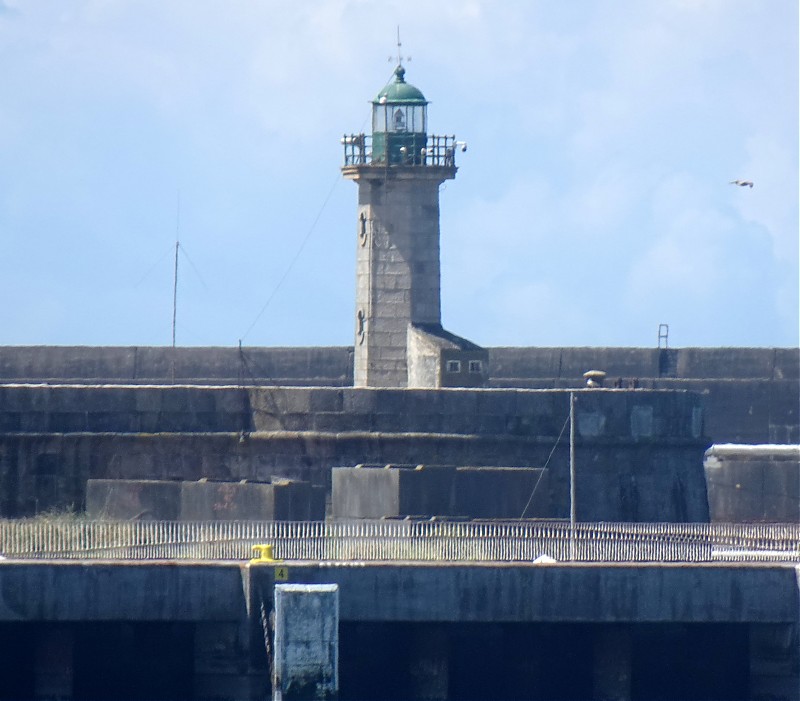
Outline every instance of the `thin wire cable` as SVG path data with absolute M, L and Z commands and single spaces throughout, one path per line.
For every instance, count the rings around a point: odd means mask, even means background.
M 135 283 L 134 288 L 138 288 L 149 276 L 153 271 L 174 249 L 174 244 L 171 243 L 168 248 L 166 248 L 161 256 L 151 265 L 140 279 Z
M 539 477 L 522 512 L 520 519 L 524 518 L 526 512 L 531 503 L 536 490 L 541 479 L 559 443 L 570 420 L 570 415 L 568 415 L 544 465 L 541 470 Z
M 316 216 L 296 253 L 256 317 L 243 335 L 241 336 L 240 341 L 244 340 L 252 330 L 259 320 L 287 278 L 303 251 L 311 236 L 315 229 L 318 222 L 334 191 L 342 178 L 338 173 L 336 179 L 324 200 Z
M 197 267 L 189 256 L 185 248 L 185 244 L 181 244 L 179 248 L 180 253 L 185 257 L 194 271 L 198 278 L 201 283 L 206 290 L 210 290 L 204 279 L 200 273 Z
M 302 253 L 330 199 L 341 179 L 341 175 L 337 174 L 336 179 L 321 206 L 317 214 L 301 244 L 297 252 L 254 320 L 239 340 L 240 344 L 249 334 L 255 326 L 273 299 L 288 276 Z M 359 130 L 360 133 L 363 132 L 367 122 L 373 118 L 371 114 L 364 119 Z M 393 70 L 387 83 L 391 81 L 391 77 L 395 75 Z

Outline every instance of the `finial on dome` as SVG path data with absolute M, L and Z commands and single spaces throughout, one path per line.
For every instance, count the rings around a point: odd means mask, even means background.
M 394 72 L 396 78 L 396 82 L 404 82 L 404 78 L 405 70 L 403 66 L 403 60 L 411 61 L 411 56 L 404 57 L 402 54 L 402 44 L 400 38 L 400 30 L 398 24 L 397 29 L 397 53 L 396 57 L 389 57 L 389 61 L 393 61 L 396 60 L 397 66 Z

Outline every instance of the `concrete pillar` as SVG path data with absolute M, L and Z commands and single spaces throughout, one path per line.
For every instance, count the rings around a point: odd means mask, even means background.
M 749 624 L 750 689 L 748 697 L 754 701 L 795 701 L 800 698 L 800 643 L 798 632 L 800 624 Z
M 449 686 L 449 637 L 445 628 L 436 624 L 429 624 L 417 627 L 411 637 L 409 656 L 410 698 L 422 701 L 443 701 L 448 698 Z
M 250 627 L 239 622 L 220 621 L 216 622 L 200 622 L 195 625 L 194 642 L 194 698 L 200 701 L 206 699 L 240 701 L 265 698 L 268 687 L 268 654 L 263 643 L 258 647 L 258 641 L 250 641 Z M 250 655 L 250 647 L 257 647 L 260 654 Z M 256 657 L 255 663 L 249 658 Z
M 273 697 L 274 701 L 312 701 L 338 698 L 338 640 L 339 608 L 338 585 L 276 584 L 275 589 L 275 599 Z
M 632 660 L 631 653 L 631 631 L 628 626 L 618 625 L 601 625 L 596 629 L 593 645 L 593 699 L 600 701 L 629 701 L 631 697 Z
M 74 663 L 74 639 L 72 629 L 65 625 L 56 624 L 42 629 L 37 638 L 34 651 L 34 698 L 43 700 L 57 699 L 64 700 L 71 699 L 73 695 Z

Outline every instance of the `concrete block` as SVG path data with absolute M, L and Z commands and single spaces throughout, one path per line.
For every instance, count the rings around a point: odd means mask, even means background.
M 337 699 L 339 686 L 338 673 L 338 640 L 339 610 L 338 585 L 275 584 L 275 655 L 273 687 L 273 698 L 277 701 L 304 701 Z
M 131 419 L 135 418 L 129 414 L 114 412 L 93 411 L 86 414 L 85 423 L 88 430 L 94 432 L 131 432 L 138 428 Z M 183 423 L 181 420 L 178 425 Z
M 478 421 L 478 425 L 473 427 L 474 433 L 482 435 L 500 435 L 505 433 L 508 424 L 508 420 L 506 416 L 496 415 L 481 415 Z
M 157 433 L 163 430 L 160 420 L 160 412 L 140 412 L 138 415 L 138 424 L 137 429 L 139 432 L 152 434 Z
M 520 468 L 391 467 L 366 467 L 362 468 L 333 468 L 333 515 L 337 518 L 375 518 L 405 516 L 441 516 L 471 518 L 519 518 L 540 475 L 540 470 Z
M 708 490 L 709 505 L 712 520 L 719 522 L 800 522 L 800 450 L 793 446 L 747 446 L 723 445 L 710 447 L 705 456 L 704 467 Z
M 466 391 L 451 391 L 442 394 L 441 407 L 442 413 L 449 415 L 475 415 L 478 410 L 478 393 Z
M 364 426 L 363 416 L 360 421 L 354 420 L 354 418 L 342 413 L 329 412 L 315 413 L 312 418 L 312 426 L 314 430 L 324 432 L 338 432 L 346 430 L 355 430 L 355 426 Z
M 163 411 L 159 413 L 158 424 L 160 432 L 174 433 L 194 430 L 192 429 L 192 416 L 182 412 L 175 412 Z M 90 416 L 90 422 L 94 421 L 95 426 L 99 424 L 99 419 L 93 419 Z
M 135 392 L 135 410 L 138 412 L 157 412 L 161 410 L 161 392 L 156 390 L 143 390 L 145 389 Z
M 319 521 L 325 519 L 325 509 L 324 494 L 322 500 L 319 499 L 319 490 L 313 488 L 310 482 L 280 479 L 273 481 L 274 507 L 274 519 L 289 521 Z
M 147 480 L 99 479 L 89 479 L 86 486 L 86 513 L 91 519 L 110 520 L 178 520 L 180 509 L 180 494 L 181 486 L 179 482 L 172 482 Z
M 4 411 L 0 413 L 0 432 L 16 432 L 21 430 L 23 423 L 22 419 L 23 415 L 19 412 L 14 412 Z
M 88 416 L 87 412 L 54 412 L 49 415 L 49 430 L 55 432 L 60 433 L 79 432 L 89 430 Z
M 518 393 L 512 390 L 510 391 L 504 391 L 482 392 L 477 395 L 477 407 L 476 411 L 482 416 L 489 415 L 500 415 L 505 416 L 514 414 L 517 411 L 518 403 L 517 399 Z
M 216 400 L 218 395 L 217 391 L 210 392 L 208 391 L 192 391 L 189 395 L 189 400 L 188 407 L 191 412 L 198 414 L 204 414 L 209 415 L 217 412 L 217 407 Z
M 597 411 L 577 411 L 575 419 L 578 434 L 582 437 L 589 438 L 594 438 L 604 434 L 606 418 L 604 413 Z
M 232 417 L 228 414 L 225 414 L 212 411 L 197 411 L 192 413 L 191 425 L 196 431 L 205 432 L 234 431 L 242 427 L 242 416 L 236 416 Z
M 181 387 L 168 387 L 161 390 L 161 403 L 163 411 L 172 412 L 186 412 L 190 411 L 192 391 L 189 389 Z
M 776 348 L 774 352 L 773 379 L 800 380 L 800 349 L 796 348 Z
M 631 408 L 630 419 L 630 432 L 634 439 L 645 438 L 651 438 L 654 434 L 653 406 L 643 405 L 635 405 Z
M 179 518 L 185 521 L 218 521 L 239 520 L 248 521 L 271 520 L 275 518 L 275 500 L 272 484 L 204 481 L 191 482 L 186 481 L 181 483 Z
M 376 407 L 380 399 L 380 392 L 373 389 L 363 388 L 348 388 L 343 391 L 343 411 L 347 413 L 366 414 L 370 414 L 376 411 Z
M 360 518 L 380 518 L 400 515 L 399 474 L 398 470 L 368 467 L 335 467 L 332 471 L 332 516 L 339 519 Z
M 217 411 L 231 414 L 235 414 L 249 411 L 253 404 L 251 400 L 251 393 L 259 391 L 248 388 L 237 389 L 232 390 L 217 392 L 215 400 Z
M 309 411 L 316 412 L 341 412 L 343 409 L 343 402 L 344 390 L 336 389 L 316 388 L 310 391 L 309 402 Z

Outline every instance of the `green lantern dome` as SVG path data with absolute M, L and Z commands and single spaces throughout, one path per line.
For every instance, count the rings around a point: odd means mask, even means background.
M 396 104 L 400 103 L 409 104 L 428 104 L 421 90 L 410 84 L 405 82 L 405 70 L 402 65 L 398 65 L 394 72 L 395 79 L 384 87 L 378 94 L 372 104 Z
M 425 164 L 427 138 L 426 129 L 428 103 L 421 91 L 412 85 L 405 82 L 405 69 L 399 64 L 394 71 L 394 80 L 381 90 L 372 102 L 372 162 L 390 165 L 421 165 Z

